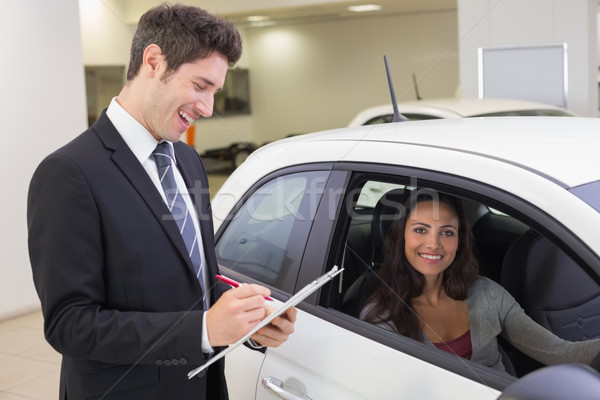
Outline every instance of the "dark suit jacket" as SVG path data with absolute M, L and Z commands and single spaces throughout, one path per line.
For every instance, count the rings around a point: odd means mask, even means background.
M 62 399 L 227 399 L 227 394 L 222 361 L 210 367 L 206 375 L 188 380 L 187 372 L 207 361 L 201 350 L 202 292 L 175 221 L 171 218 L 162 198 L 146 172 L 104 113 L 94 125 L 71 142 L 46 158 L 37 169 L 31 181 L 28 202 L 29 251 L 35 285 L 42 303 L 46 339 L 63 357 L 60 382 Z M 213 302 L 221 295 L 213 277 L 217 272 L 211 211 L 207 177 L 199 155 L 186 144 L 176 142 L 174 146 L 179 168 L 196 204 L 207 262 Z

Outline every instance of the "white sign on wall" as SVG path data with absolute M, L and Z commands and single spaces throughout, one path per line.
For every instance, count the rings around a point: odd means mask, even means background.
M 558 44 L 527 46 L 509 46 L 479 47 L 478 52 L 478 62 L 479 98 L 509 98 L 536 101 L 567 108 L 568 79 L 567 70 L 567 44 Z

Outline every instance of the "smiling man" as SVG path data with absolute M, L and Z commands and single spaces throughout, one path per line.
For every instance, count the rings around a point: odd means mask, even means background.
M 212 365 L 204 375 L 188 380 L 186 374 L 250 331 L 270 310 L 264 299 L 271 291 L 259 285 L 244 285 L 235 289 L 220 287 L 215 278 L 217 270 L 207 175 L 196 151 L 179 140 L 195 119 L 212 115 L 214 96 L 223 86 L 227 70 L 241 56 L 241 40 L 237 29 L 229 22 L 195 7 L 160 5 L 142 16 L 133 40 L 126 85 L 92 127 L 47 157 L 39 166 L 31 181 L 28 202 L 29 249 L 34 281 L 42 304 L 46 339 L 63 357 L 60 384 L 60 399 L 228 399 L 222 360 Z M 252 347 L 279 346 L 293 331 L 296 310 L 291 309 L 252 337 Z

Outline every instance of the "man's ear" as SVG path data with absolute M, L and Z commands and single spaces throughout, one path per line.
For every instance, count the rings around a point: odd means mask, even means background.
M 143 70 L 148 77 L 153 77 L 157 75 L 158 71 L 162 68 L 164 68 L 163 64 L 165 61 L 161 48 L 155 44 L 151 44 L 145 48 L 143 55 L 142 64 Z

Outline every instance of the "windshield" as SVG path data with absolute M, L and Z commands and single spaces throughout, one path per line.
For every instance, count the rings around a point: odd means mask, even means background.
M 534 109 L 530 110 L 513 110 L 497 112 L 481 114 L 472 116 L 473 117 L 484 117 L 507 116 L 567 116 L 572 117 L 573 115 L 568 112 L 562 110 L 548 109 Z
M 555 109 L 531 109 L 527 110 L 511 110 L 486 113 L 469 116 L 470 118 L 483 117 L 514 116 L 540 116 L 573 117 L 574 115 L 565 110 Z M 363 125 L 371 125 L 389 123 L 393 121 L 393 114 L 384 114 L 386 115 L 376 116 L 366 121 Z M 402 113 L 402 115 L 412 121 L 435 119 L 440 119 L 440 117 L 428 114 L 410 113 Z
M 393 122 L 393 114 L 387 114 L 375 117 L 374 117 L 365 122 L 363 125 L 373 125 L 378 124 L 389 123 Z M 412 121 L 426 120 L 433 119 L 440 119 L 440 117 L 435 116 L 426 114 L 410 113 L 400 113 L 405 117 Z
M 584 201 L 600 213 L 600 181 L 595 181 L 590 183 L 575 187 L 570 189 L 569 191 Z

